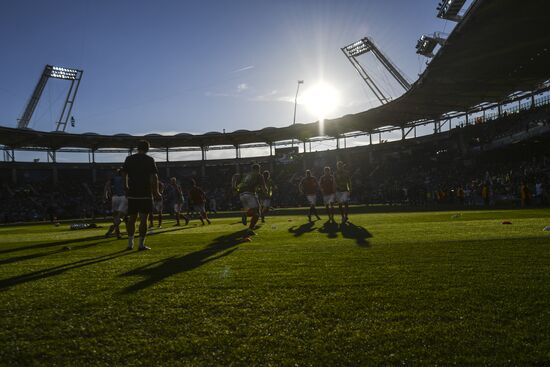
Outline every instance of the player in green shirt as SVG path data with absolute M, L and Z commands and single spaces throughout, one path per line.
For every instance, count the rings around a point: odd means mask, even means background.
M 264 178 L 260 172 L 260 168 L 259 164 L 253 164 L 250 172 L 245 175 L 236 186 L 242 206 L 244 211 L 243 216 L 243 224 L 247 224 L 247 215 L 249 212 L 252 216 L 247 234 L 250 235 L 255 235 L 254 228 L 259 218 L 260 212 L 260 205 L 256 193 L 259 191 L 267 191 Z
M 270 179 L 270 174 L 267 170 L 263 172 L 264 183 L 265 182 L 266 191 L 258 190 L 257 194 L 260 201 L 261 210 L 261 220 L 263 224 L 265 221 L 265 216 L 268 212 L 271 206 L 271 200 L 275 187 L 271 178 Z

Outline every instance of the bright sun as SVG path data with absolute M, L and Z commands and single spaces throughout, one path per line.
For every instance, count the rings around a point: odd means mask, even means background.
M 301 99 L 301 104 L 305 105 L 309 111 L 320 119 L 324 119 L 329 114 L 335 110 L 340 105 L 340 93 L 332 86 L 324 82 L 319 82 L 306 90 Z

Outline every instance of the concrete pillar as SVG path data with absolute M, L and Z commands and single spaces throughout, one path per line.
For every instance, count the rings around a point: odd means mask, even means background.
M 270 156 L 273 156 L 273 144 L 271 143 L 269 143 L 270 152 Z
M 372 133 L 369 133 L 369 145 L 372 145 Z
M 93 165 L 92 168 L 92 182 L 95 183 L 97 182 L 97 171 L 95 165 Z
M 18 184 L 17 183 L 17 170 L 14 166 L 11 171 L 11 180 L 14 185 Z

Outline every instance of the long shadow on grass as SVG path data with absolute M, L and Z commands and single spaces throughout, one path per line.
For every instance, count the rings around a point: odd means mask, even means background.
M 239 231 L 231 234 L 218 237 L 214 241 L 202 249 L 182 256 L 175 256 L 143 266 L 122 274 L 119 276 L 139 276 L 145 278 L 135 284 L 124 289 L 121 293 L 132 293 L 149 287 L 169 277 L 182 272 L 190 271 L 215 260 L 228 256 L 236 250 L 236 246 L 244 242 L 245 231 Z
M 69 250 L 66 248 L 59 248 L 59 249 L 38 253 L 32 254 L 13 257 L 0 260 L 0 266 L 17 262 L 34 259 L 44 257 Z M 96 246 L 100 244 L 99 242 L 89 244 L 81 245 L 72 247 L 73 252 L 75 250 L 83 249 Z
M 287 230 L 291 233 L 296 237 L 298 237 L 311 232 L 315 230 L 314 224 L 316 224 L 313 222 L 307 222 L 298 227 L 294 226 L 293 226 Z
M 345 223 L 341 224 L 340 229 L 342 234 L 344 238 L 355 239 L 357 244 L 362 247 L 368 247 L 369 244 L 367 239 L 372 237 L 372 234 L 368 230 L 361 226 L 358 226 L 350 222 Z
M 340 231 L 343 237 L 350 239 L 354 239 L 359 246 L 364 247 L 369 247 L 368 238 L 372 238 L 372 234 L 368 230 L 361 226 L 358 226 L 350 222 L 349 221 L 340 225 L 334 222 L 328 221 L 323 224 L 323 226 L 317 230 L 321 233 L 325 233 L 330 238 L 337 238 Z
M 104 240 L 100 242 L 108 242 L 113 240 L 112 236 L 106 239 L 104 235 L 97 235 L 93 236 L 80 238 L 68 239 L 58 241 L 48 242 L 41 243 L 18 247 L 2 250 L 0 250 L 0 254 L 4 254 L 9 253 L 26 250 L 48 248 L 52 247 L 65 245 L 69 245 L 82 242 L 98 240 Z M 170 229 L 164 230 L 160 230 L 156 232 L 148 233 L 148 236 L 152 236 L 165 233 L 170 232 L 178 231 L 186 229 L 194 228 L 196 227 L 177 227 Z
M 337 234 L 339 229 L 338 224 L 335 222 L 330 221 L 326 221 L 323 225 L 318 231 L 321 233 L 328 234 L 326 235 L 330 238 L 337 238 Z
M 132 254 L 133 252 L 125 250 L 121 250 L 110 254 L 100 256 L 93 258 L 85 259 L 49 268 L 40 270 L 25 274 L 0 280 L 0 290 L 4 290 L 10 287 L 25 283 L 50 277 L 62 274 L 67 271 L 111 260 L 120 257 Z
M 98 239 L 112 240 L 110 239 L 105 239 L 105 236 L 101 235 L 79 238 L 68 239 L 57 241 L 40 243 L 12 248 L 10 249 L 0 250 L 0 254 L 10 253 L 20 251 L 26 250 L 46 248 L 77 243 L 89 241 L 100 240 Z

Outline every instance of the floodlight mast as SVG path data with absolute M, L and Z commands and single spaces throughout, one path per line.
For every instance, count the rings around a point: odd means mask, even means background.
M 18 121 L 17 128 L 27 128 L 49 78 L 66 80 L 70 80 L 71 84 L 59 119 L 56 123 L 56 131 L 65 131 L 69 119 L 79 86 L 82 77 L 83 71 L 75 69 L 55 66 L 50 65 L 46 65 L 42 74 L 33 92 L 21 117 Z
M 432 35 L 423 35 L 417 42 L 416 49 L 416 53 L 423 56 L 430 58 L 434 57 L 434 50 L 437 45 L 443 46 L 446 41 L 445 36 L 440 32 L 436 32 Z
M 453 21 L 457 22 L 461 21 L 463 17 L 459 15 L 459 13 L 463 6 L 466 2 L 466 0 L 442 0 L 437 7 L 438 12 L 437 17 L 444 19 Z
M 411 85 L 394 64 L 381 51 L 375 44 L 372 39 L 368 37 L 365 37 L 360 40 L 347 46 L 342 48 L 343 52 L 377 98 L 382 105 L 392 100 L 390 98 L 385 96 L 384 94 L 369 75 L 356 58 L 357 57 L 366 53 L 371 52 L 382 65 L 405 91 L 410 90 Z

